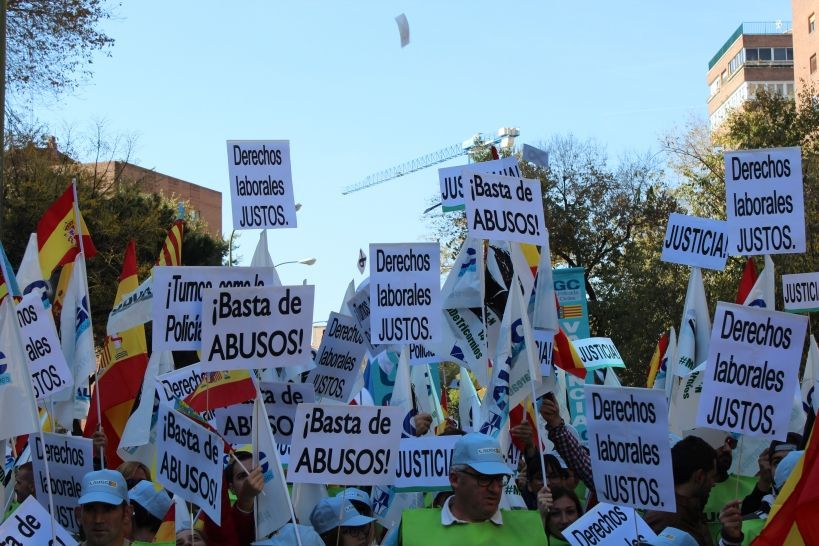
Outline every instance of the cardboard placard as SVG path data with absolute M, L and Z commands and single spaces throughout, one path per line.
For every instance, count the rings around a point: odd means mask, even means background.
M 16 308 L 17 321 L 20 326 L 20 334 L 30 373 L 35 396 L 38 400 L 46 398 L 73 386 L 73 377 L 64 357 L 51 310 L 45 309 L 40 292 L 36 291 L 25 295 Z
M 316 395 L 348 403 L 354 394 L 353 388 L 361 372 L 361 365 L 368 348 L 363 330 L 354 318 L 331 312 L 322 340 L 314 360 L 316 367 L 309 372 L 307 382 L 313 385 Z
M 612 544 L 634 546 L 656 539 L 656 535 L 640 516 L 632 508 L 613 505 L 601 502 L 594 507 L 562 532 L 565 539 L 573 546 L 587 546 L 607 544 Z
M 572 341 L 586 369 L 596 369 L 606 367 L 626 367 L 619 352 L 611 339 L 603 337 L 595 337 Z
M 722 271 L 725 267 L 728 254 L 729 241 L 728 236 L 728 226 L 725 221 L 715 220 L 685 215 L 673 212 L 669 217 L 665 238 L 663 242 L 661 260 L 667 262 Z
M 396 469 L 396 479 L 394 485 L 397 489 L 418 491 L 425 490 L 444 490 L 450 488 L 449 477 L 449 470 L 452 453 L 455 443 L 459 438 L 458 436 L 425 436 L 421 437 L 401 438 Z
M 58 525 L 52 533 L 52 521 L 51 516 L 37 501 L 33 496 L 29 496 L 0 526 L 0 545 L 40 546 L 52 543 L 52 534 L 56 536 L 57 544 L 64 546 L 74 546 L 78 544 L 67 531 Z
M 183 400 L 193 393 L 201 382 L 203 378 L 201 367 L 199 363 L 195 363 L 184 367 L 158 376 L 156 385 L 161 403 L 173 405 L 176 399 Z
M 811 312 L 819 310 L 819 272 L 782 275 L 784 308 L 786 311 L 801 312 Z
M 295 201 L 293 190 L 290 157 L 290 144 L 288 140 L 227 141 L 228 167 L 230 182 L 233 230 L 293 228 L 297 227 Z
M 539 180 L 478 173 L 465 168 L 463 176 L 466 184 L 464 195 L 468 232 L 470 237 L 481 239 L 507 241 L 537 245 L 542 243 L 546 230 L 545 225 L 541 186 Z
M 464 209 L 463 170 L 467 168 L 473 172 L 496 174 L 511 177 L 520 177 L 521 173 L 515 157 L 510 156 L 496 160 L 481 162 L 438 169 L 438 174 L 441 196 L 442 210 L 446 212 Z

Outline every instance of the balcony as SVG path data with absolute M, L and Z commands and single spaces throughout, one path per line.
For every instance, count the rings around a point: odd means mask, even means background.
M 792 23 L 789 21 L 779 21 L 775 22 L 745 22 L 740 25 L 711 59 L 708 65 L 709 70 L 713 67 L 739 37 L 743 35 L 767 35 L 790 34 L 792 30 Z

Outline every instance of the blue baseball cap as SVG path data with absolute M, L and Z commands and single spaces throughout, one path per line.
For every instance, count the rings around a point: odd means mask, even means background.
M 797 451 L 790 451 L 778 464 L 774 476 L 774 484 L 777 490 L 781 490 L 805 452 L 801 450 Z
M 343 490 L 336 495 L 337 498 L 343 498 L 350 501 L 360 502 L 369 506 L 371 506 L 371 502 L 370 495 L 360 489 L 351 487 Z
M 655 539 L 651 539 L 646 543 L 652 546 L 698 546 L 698 542 L 688 533 L 673 527 L 667 527 L 659 533 Z
M 159 520 L 163 520 L 171 505 L 171 499 L 164 489 L 156 490 L 152 482 L 145 480 L 140 480 L 134 487 L 130 489 L 128 493 L 130 501 L 139 504 L 153 516 Z
M 121 505 L 129 500 L 126 481 L 120 472 L 106 469 L 87 473 L 83 478 L 82 483 L 82 494 L 77 504 L 81 505 L 98 502 L 113 505 Z
M 374 518 L 361 515 L 355 508 L 351 502 L 345 499 L 337 497 L 321 499 L 314 508 L 310 516 L 310 520 L 313 527 L 317 533 L 323 534 L 337 527 L 352 527 L 364 525 L 374 521 Z
M 512 475 L 513 473 L 510 467 L 504 462 L 503 457 L 498 441 L 487 435 L 480 433 L 468 433 L 458 439 L 455 443 L 451 460 L 451 465 L 465 465 L 482 474 L 489 475 Z
M 324 546 L 324 542 L 318 534 L 312 527 L 305 525 L 299 525 L 291 523 L 287 523 L 270 538 L 254 542 L 250 546 L 298 546 L 299 542 L 296 536 L 297 531 L 301 542 L 301 546 Z

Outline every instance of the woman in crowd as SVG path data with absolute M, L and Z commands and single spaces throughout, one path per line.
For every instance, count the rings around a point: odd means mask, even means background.
M 207 541 L 203 531 L 196 529 L 185 529 L 177 532 L 176 535 L 176 546 L 207 546 Z
M 581 503 L 573 491 L 559 486 L 553 488 L 545 487 L 539 491 L 537 498 L 539 511 L 543 520 L 549 546 L 560 546 L 568 544 L 563 535 L 563 531 L 580 518 L 583 514 Z

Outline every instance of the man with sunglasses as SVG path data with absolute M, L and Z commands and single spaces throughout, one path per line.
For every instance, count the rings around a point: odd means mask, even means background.
M 406 510 L 403 515 L 401 536 L 403 546 L 458 544 L 483 545 L 510 544 L 517 546 L 540 545 L 545 544 L 545 534 L 538 513 L 534 511 L 512 511 L 498 510 L 504 486 L 512 474 L 510 467 L 504 462 L 498 441 L 489 436 L 479 433 L 470 433 L 461 437 L 454 446 L 450 466 L 449 481 L 454 493 L 440 509 Z

